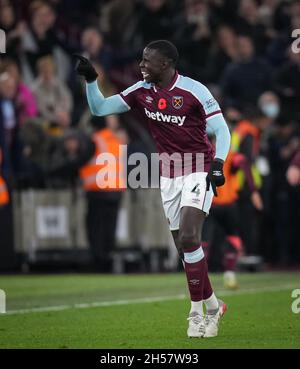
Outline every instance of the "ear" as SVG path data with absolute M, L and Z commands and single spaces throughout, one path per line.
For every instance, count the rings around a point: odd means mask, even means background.
M 167 59 L 166 59 L 162 61 L 162 67 L 164 70 L 169 68 L 171 64 L 169 60 Z

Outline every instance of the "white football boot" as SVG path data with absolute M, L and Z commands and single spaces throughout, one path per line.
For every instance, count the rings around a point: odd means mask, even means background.
M 221 317 L 224 315 L 227 309 L 227 305 L 221 300 L 218 299 L 219 304 L 219 308 L 216 314 L 206 314 L 205 319 L 205 334 L 202 336 L 206 338 L 211 337 L 216 337 L 218 334 L 218 330 Z
M 186 319 L 189 321 L 189 325 L 187 330 L 187 334 L 189 338 L 195 337 L 199 338 L 204 336 L 205 332 L 205 321 L 204 316 L 203 316 L 196 312 L 192 312 L 188 315 L 190 316 Z

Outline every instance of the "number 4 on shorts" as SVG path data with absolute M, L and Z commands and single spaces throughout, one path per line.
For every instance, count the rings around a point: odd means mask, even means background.
M 201 191 L 200 190 L 198 187 L 201 185 L 199 184 L 197 184 L 192 190 L 191 192 L 197 194 L 195 195 L 199 196 Z

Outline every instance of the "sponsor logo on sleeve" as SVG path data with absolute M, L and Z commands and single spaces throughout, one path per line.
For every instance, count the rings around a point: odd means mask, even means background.
M 211 98 L 205 102 L 205 109 L 208 110 L 212 110 L 214 108 L 218 106 L 218 105 L 217 101 L 213 98 Z

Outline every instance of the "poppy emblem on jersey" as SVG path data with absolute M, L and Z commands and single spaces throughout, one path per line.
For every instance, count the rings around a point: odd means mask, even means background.
M 173 96 L 172 99 L 172 104 L 175 109 L 180 109 L 183 105 L 183 97 L 181 96 Z
M 167 105 L 167 103 L 166 99 L 162 98 L 158 101 L 158 107 L 161 111 L 162 110 L 166 109 Z

